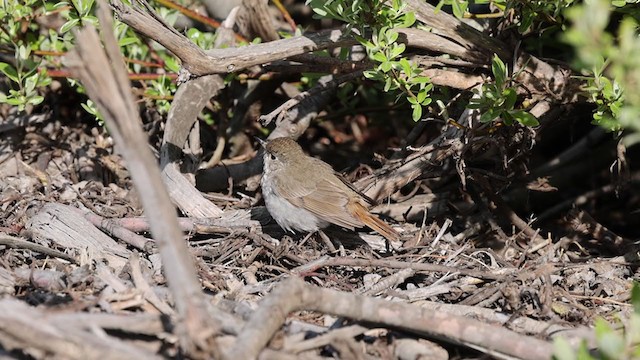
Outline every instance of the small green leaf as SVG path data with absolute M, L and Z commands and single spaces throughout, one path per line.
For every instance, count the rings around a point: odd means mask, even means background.
M 397 57 L 402 54 L 405 50 L 406 48 L 405 44 L 399 44 L 395 46 L 392 49 L 390 58 L 393 59 Z
M 535 17 L 530 15 L 528 16 L 522 16 L 522 18 L 521 22 L 518 26 L 518 31 L 520 34 L 524 34 L 531 26 Z
M 362 45 L 365 46 L 366 49 L 374 49 L 375 47 L 375 46 L 372 42 L 365 38 L 361 36 L 357 35 L 355 35 L 355 39 Z
M 411 65 L 407 59 L 403 57 L 399 60 L 400 66 L 401 66 L 404 73 L 408 75 L 409 74 L 411 74 L 412 70 Z
M 414 122 L 416 122 L 420 120 L 422 115 L 422 106 L 418 104 L 414 104 L 416 105 L 412 105 L 412 110 L 413 108 L 412 114 L 412 118 Z
M 165 59 L 165 66 L 168 70 L 176 73 L 179 72 L 180 68 L 180 64 L 175 57 L 169 57 Z
M 508 112 L 501 112 L 501 118 L 504 124 L 510 126 L 514 124 L 515 120 L 513 116 Z
M 640 314 L 640 285 L 639 283 L 634 281 L 633 284 L 631 294 L 631 301 L 633 305 L 634 308 L 634 312 Z
M 388 60 L 388 59 L 384 53 L 380 51 L 373 54 L 372 57 L 373 59 L 381 63 L 389 61 Z
M 425 76 L 417 76 L 413 78 L 412 77 L 412 82 L 418 84 L 426 84 L 430 82 L 430 78 Z
M 30 47 L 28 47 L 24 45 L 20 45 L 18 49 L 18 59 L 22 60 L 26 60 L 29 58 L 31 51 Z
M 139 39 L 135 37 L 127 37 L 123 38 L 118 41 L 118 45 L 121 47 L 124 47 L 128 45 L 139 43 Z
M 73 19 L 66 22 L 66 23 L 62 25 L 60 29 L 60 33 L 64 33 L 63 34 L 67 32 L 74 27 L 79 23 L 79 19 Z
M 393 81 L 391 77 L 386 77 L 385 80 L 384 91 L 387 92 L 391 89 L 393 85 Z
M 458 18 L 458 19 L 462 19 L 467 9 L 468 4 L 466 1 L 454 0 L 451 3 L 452 9 L 454 16 Z
M 435 5 L 434 13 L 437 14 L 441 9 L 445 2 L 444 0 L 440 0 L 436 6 Z
M 28 104 L 29 103 L 33 105 L 37 105 L 43 102 L 45 97 L 37 95 L 39 96 L 36 96 L 32 97 L 28 100 Z
M 35 75 L 30 76 L 25 79 L 24 86 L 24 92 L 27 94 L 31 93 L 35 88 L 37 84 L 38 80 L 38 74 L 33 74 Z
M 606 357 L 614 359 L 621 358 L 620 355 L 624 353 L 625 344 L 622 336 L 618 335 L 604 319 L 597 319 L 595 323 L 596 342 L 597 342 L 599 349 Z
M 508 88 L 503 91 L 504 101 L 503 108 L 507 110 L 512 110 L 514 107 L 515 103 L 517 99 L 517 94 L 514 88 Z
M 487 111 L 482 114 L 480 118 L 480 122 L 485 123 L 491 122 L 492 121 L 499 117 L 501 111 L 493 109 L 488 109 Z
M 54 5 L 54 9 L 57 9 L 68 6 L 70 5 L 68 1 L 63 1 L 59 2 Z
M 24 104 L 23 99 L 16 98 L 12 98 L 10 97 L 6 99 L 6 103 L 10 105 L 22 105 Z
M 0 71 L 13 81 L 17 83 L 20 82 L 17 71 L 16 70 L 13 66 L 7 63 L 1 62 L 0 63 Z
M 397 27 L 407 28 L 410 27 L 414 24 L 416 20 L 415 13 L 413 12 L 408 12 L 404 15 L 403 22 L 403 23 Z
M 495 54 L 492 60 L 492 72 L 494 76 L 496 85 L 501 88 L 504 83 L 508 75 L 507 70 L 505 65 L 500 58 Z
M 467 105 L 467 108 L 470 109 L 479 109 L 483 108 L 483 102 L 479 99 L 472 98 Z
M 573 349 L 569 343 L 565 338 L 561 337 L 554 337 L 554 358 L 557 360 L 577 360 L 576 355 Z
M 398 33 L 394 30 L 390 29 L 390 30 L 386 32 L 386 39 L 388 43 L 395 43 L 398 37 Z
M 514 119 L 520 123 L 525 126 L 531 126 L 529 127 L 538 126 L 539 122 L 535 116 L 528 112 L 523 110 L 517 110 L 509 112 L 505 113 L 508 114 L 514 118 L 512 119 Z

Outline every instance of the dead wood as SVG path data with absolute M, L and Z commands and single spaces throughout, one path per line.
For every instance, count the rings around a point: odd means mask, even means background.
M 185 245 L 181 241 L 181 234 L 167 193 L 162 183 L 160 173 L 151 154 L 146 146 L 146 140 L 139 125 L 140 121 L 129 88 L 128 80 L 119 57 L 119 51 L 113 34 L 108 31 L 102 32 L 105 50 L 99 46 L 100 40 L 94 29 L 87 28 L 77 32 L 76 36 L 78 43 L 75 51 L 69 54 L 67 60 L 68 65 L 81 80 L 87 91 L 103 114 L 113 136 L 123 147 L 132 177 L 138 190 L 164 263 L 166 276 L 173 293 L 180 322 L 177 331 L 182 347 L 188 352 L 194 354 L 198 352 L 210 353 L 213 351 L 207 341 L 210 336 L 218 331 L 217 326 L 211 321 L 195 275 L 192 261 Z M 111 29 L 111 18 L 101 5 L 100 19 L 104 29 Z
M 238 336 L 234 347 L 225 354 L 225 358 L 232 359 L 242 358 L 249 359 L 255 358 L 277 330 L 284 322 L 288 314 L 294 311 L 305 310 L 318 311 L 361 321 L 380 323 L 423 334 L 435 336 L 476 348 L 481 348 L 497 357 L 512 356 L 524 359 L 549 359 L 552 354 L 552 344 L 533 338 L 524 336 L 495 325 L 482 323 L 476 320 L 429 310 L 406 304 L 390 302 L 308 285 L 296 278 L 291 278 L 282 283 L 266 298 Z
M 107 259 L 113 268 L 120 269 L 124 266 L 126 257 L 128 257 L 129 251 L 99 230 L 82 216 L 63 205 L 52 203 L 44 206 L 39 213 L 30 219 L 26 226 L 31 238 L 35 241 L 47 244 L 52 243 L 64 249 L 75 249 L 80 263 L 85 264 L 96 259 Z
M 0 244 L 8 247 L 13 248 L 25 249 L 35 251 L 43 254 L 49 256 L 60 258 L 77 264 L 78 260 L 74 257 L 59 251 L 57 251 L 48 247 L 40 245 L 17 238 L 4 234 L 0 234 Z
M 135 346 L 116 341 L 108 336 L 97 336 L 88 329 L 84 330 L 80 327 L 74 327 L 72 323 L 59 323 L 48 321 L 47 314 L 16 300 L 3 300 L 0 304 L 0 341 L 5 349 L 19 349 L 35 357 L 42 358 L 49 356 L 68 359 L 120 359 L 127 358 L 150 359 L 159 359 L 162 358 L 150 352 L 145 351 Z

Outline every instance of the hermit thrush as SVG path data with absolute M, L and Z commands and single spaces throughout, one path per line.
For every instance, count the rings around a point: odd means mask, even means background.
M 396 241 L 401 237 L 394 229 L 377 217 L 369 212 L 368 206 L 372 201 L 360 193 L 344 179 L 335 173 L 331 166 L 320 160 L 305 154 L 297 142 L 289 138 L 277 138 L 265 143 L 264 170 L 261 183 L 267 209 L 279 225 L 287 231 L 314 232 L 333 224 L 352 230 L 366 225 L 391 241 Z

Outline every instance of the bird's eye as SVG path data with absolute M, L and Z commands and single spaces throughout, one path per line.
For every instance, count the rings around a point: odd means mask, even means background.
M 277 159 L 276 158 L 276 156 L 272 154 L 270 154 L 270 158 L 273 160 Z

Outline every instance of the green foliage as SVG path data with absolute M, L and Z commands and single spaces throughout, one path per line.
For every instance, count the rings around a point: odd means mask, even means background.
M 73 48 L 75 43 L 72 29 L 88 24 L 99 26 L 98 21 L 94 14 L 95 0 L 68 0 L 59 2 L 43 0 L 0 1 L 0 46 L 13 50 L 14 56 L 10 61 L 0 62 L 0 71 L 10 83 L 11 87 L 6 93 L 0 95 L 0 102 L 16 106 L 19 111 L 25 111 L 27 107 L 40 104 L 44 99 L 40 92 L 52 82 L 50 74 L 60 69 L 64 53 Z M 179 72 L 180 66 L 178 60 L 159 45 L 153 49 L 150 42 L 144 41 L 131 29 L 123 23 L 114 21 L 114 32 L 122 52 L 129 66 L 131 76 L 144 79 L 147 97 L 161 112 L 168 111 L 168 100 L 176 89 L 176 84 L 163 74 Z M 44 31 L 35 19 L 39 17 L 55 16 L 59 14 L 66 22 L 58 29 L 49 29 Z M 199 32 L 190 34 L 199 45 L 206 46 L 213 42 L 214 36 L 210 33 Z M 172 24 L 177 18 L 177 11 L 161 8 L 157 10 L 168 23 Z M 101 123 L 101 117 L 93 103 L 89 101 L 81 106 Z M 82 86 L 72 79 L 66 79 L 80 94 L 84 92 Z
M 19 111 L 23 111 L 26 107 L 40 104 L 45 99 L 38 93 L 37 89 L 49 85 L 51 80 L 44 71 L 39 71 L 42 62 L 31 56 L 34 49 L 33 43 L 37 41 L 37 26 L 29 22 L 25 28 L 23 19 L 33 19 L 37 14 L 34 8 L 40 4 L 37 0 L 27 0 L 22 3 L 11 1 L 4 1 L 0 3 L 0 21 L 2 29 L 0 33 L 0 43 L 13 50 L 14 55 L 12 63 L 0 62 L 0 71 L 13 83 L 7 94 L 0 94 L 0 103 L 7 103 L 18 107 Z
M 640 285 L 634 282 L 632 289 L 632 294 L 631 299 L 634 309 L 633 313 L 624 326 L 620 321 L 617 327 L 622 329 L 622 331 L 618 331 L 603 319 L 597 319 L 594 325 L 597 351 L 590 354 L 586 342 L 582 342 L 577 349 L 573 349 L 569 343 L 563 338 L 556 338 L 554 342 L 554 358 L 557 360 L 594 360 L 598 359 L 609 360 L 637 359 L 640 358 Z
M 492 71 L 494 79 L 494 83 L 486 83 L 482 85 L 481 90 L 474 90 L 477 96 L 471 99 L 468 105 L 468 108 L 481 110 L 480 122 L 486 123 L 500 119 L 507 125 L 511 125 L 516 121 L 525 126 L 535 126 L 539 125 L 538 120 L 532 114 L 525 110 L 516 108 L 517 94 L 515 87 L 511 86 L 511 81 L 507 67 L 496 54 L 492 60 Z
M 388 3 L 380 0 L 356 0 L 352 1 L 340 0 L 307 0 L 306 2 L 319 17 L 336 19 L 346 23 L 348 29 L 357 29 L 361 35 L 370 30 L 376 31 L 384 27 L 392 28 L 401 27 L 410 27 L 415 21 L 415 15 L 404 12 L 405 5 L 399 0 L 393 0 Z
M 406 48 L 404 44 L 398 43 L 398 33 L 394 29 L 410 27 L 415 23 L 415 13 L 405 11 L 405 4 L 399 0 L 387 2 L 380 0 L 358 0 L 354 1 L 338 0 L 306 0 L 314 12 L 321 17 L 337 19 L 345 22 L 349 31 L 356 29 L 358 33 L 354 36 L 365 48 L 369 58 L 376 63 L 375 67 L 364 72 L 366 78 L 383 82 L 385 92 L 394 91 L 401 91 L 412 108 L 412 119 L 417 122 L 422 116 L 423 107 L 429 105 L 432 100 L 429 95 L 433 87 L 428 77 L 422 76 L 419 68 L 402 56 Z
M 598 106 L 593 116 L 594 122 L 612 131 L 627 129 L 637 132 L 630 138 L 631 142 L 640 141 L 640 70 L 640 35 L 638 31 L 639 23 L 634 17 L 640 15 L 640 11 L 637 6 L 637 1 L 623 1 L 589 0 L 568 10 L 567 15 L 573 25 L 564 35 L 564 40 L 575 48 L 577 57 L 573 65 L 588 76 L 588 86 L 584 89 L 589 99 Z M 617 28 L 617 33 L 613 34 L 608 30 L 611 22 L 612 11 L 619 11 L 625 15 Z
M 464 0 L 440 0 L 436 7 L 436 11 L 440 11 L 442 7 L 446 5 L 451 6 L 454 16 L 460 19 L 464 17 L 468 9 L 469 2 Z M 488 1 L 483 2 L 488 4 Z M 500 3 L 500 1 L 497 2 Z
M 50 84 L 51 80 L 47 75 L 46 71 L 40 72 L 38 69 L 40 64 L 30 59 L 31 49 L 24 45 L 18 45 L 15 51 L 14 59 L 16 67 L 4 62 L 0 62 L 0 71 L 11 80 L 18 89 L 9 89 L 9 94 L 0 94 L 0 102 L 7 103 L 11 105 L 17 106 L 19 111 L 23 111 L 27 105 L 37 105 L 43 102 L 44 97 L 38 94 L 37 88 L 46 86 Z
M 517 24 L 518 31 L 523 34 L 543 26 L 554 25 L 561 25 L 563 21 L 563 11 L 573 4 L 575 0 L 519 0 L 515 1 L 499 0 L 477 0 L 473 1 L 461 0 L 440 0 L 436 7 L 438 11 L 444 6 L 451 6 L 452 13 L 458 18 L 462 18 L 468 15 L 468 9 L 470 4 L 491 4 L 503 14 L 511 14 L 515 15 L 514 23 Z
M 71 2 L 63 1 L 56 3 L 54 9 L 69 8 L 71 9 L 62 13 L 67 20 L 67 22 L 61 26 L 60 31 L 63 34 L 68 31 L 77 26 L 83 26 L 87 24 L 91 24 L 94 26 L 98 26 L 98 19 L 94 16 L 92 14 L 94 10 L 95 0 L 72 0 Z

